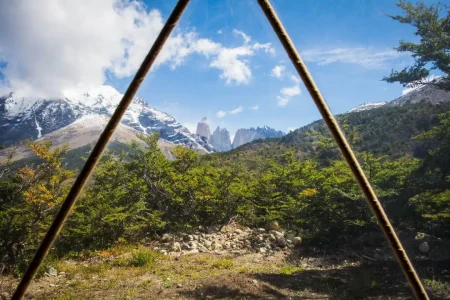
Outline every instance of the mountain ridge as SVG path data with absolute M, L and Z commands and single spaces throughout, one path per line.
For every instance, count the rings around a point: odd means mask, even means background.
M 84 116 L 91 115 L 106 116 L 110 117 L 123 96 L 123 95 L 112 87 L 104 85 L 98 88 L 92 88 L 85 91 L 79 90 L 73 90 L 60 99 L 43 99 L 19 97 L 12 93 L 0 98 L 0 144 L 7 146 L 27 138 L 36 139 L 54 131 L 69 125 Z M 158 132 L 161 138 L 176 145 L 180 145 L 207 153 L 212 151 L 211 146 L 189 132 L 189 130 L 177 122 L 175 118 L 168 114 L 157 110 L 151 107 L 141 98 L 135 97 L 120 122 L 140 132 L 148 134 Z

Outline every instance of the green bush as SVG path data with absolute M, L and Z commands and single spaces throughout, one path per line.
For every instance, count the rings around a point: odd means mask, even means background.
M 129 262 L 129 265 L 134 267 L 153 266 L 160 254 L 150 250 L 142 248 L 132 252 L 132 256 Z

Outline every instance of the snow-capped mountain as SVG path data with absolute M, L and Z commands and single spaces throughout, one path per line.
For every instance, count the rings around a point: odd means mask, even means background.
M 396 106 L 401 106 L 407 104 L 413 104 L 427 102 L 425 103 L 439 104 L 445 102 L 450 102 L 450 92 L 444 91 L 446 90 L 439 89 L 432 85 L 421 85 L 413 88 L 407 89 L 407 93 L 396 99 L 390 102 L 389 105 Z
M 348 113 L 363 111 L 381 107 L 389 103 L 390 102 L 385 101 L 383 102 L 367 102 L 361 105 L 355 107 L 348 111 Z
M 101 86 L 100 88 L 92 89 L 85 91 L 75 90 L 59 99 L 34 99 L 18 97 L 13 93 L 0 98 L 0 144 L 7 146 L 27 138 L 35 139 L 68 125 L 83 117 L 90 115 L 111 116 L 123 95 L 110 86 Z M 174 144 L 181 145 L 207 153 L 212 151 L 210 146 L 199 138 L 191 133 L 171 116 L 165 113 L 150 107 L 143 99 L 136 97 L 122 119 L 122 123 L 140 132 L 146 133 L 159 132 L 161 138 Z
M 358 106 L 348 111 L 348 113 L 363 111 L 378 108 L 386 105 L 389 106 L 402 106 L 408 104 L 426 103 L 437 104 L 450 101 L 450 92 L 437 88 L 430 84 L 423 84 L 414 87 L 405 89 L 403 95 L 391 101 L 379 102 L 366 103 Z
M 261 127 L 246 129 L 240 129 L 237 131 L 233 140 L 232 147 L 236 148 L 242 145 L 258 139 L 272 138 L 281 137 L 285 135 L 285 133 L 281 131 L 276 130 L 267 126 Z
M 52 142 L 52 146 L 56 147 L 60 147 L 64 145 L 68 146 L 69 150 L 79 149 L 86 146 L 93 145 L 98 139 L 109 119 L 109 117 L 105 115 L 92 114 L 83 116 L 70 124 L 64 127 L 47 134 L 36 140 L 36 142 Z M 111 138 L 109 146 L 116 144 L 126 144 L 132 141 L 143 143 L 137 136 L 138 131 L 124 124 L 119 124 Z M 172 154 L 175 144 L 159 139 L 158 143 L 158 147 L 169 160 L 174 158 Z M 31 150 L 23 145 L 22 145 L 15 150 L 13 160 L 19 160 L 34 156 Z M 0 150 L 0 161 L 10 153 L 8 149 L 4 150 Z

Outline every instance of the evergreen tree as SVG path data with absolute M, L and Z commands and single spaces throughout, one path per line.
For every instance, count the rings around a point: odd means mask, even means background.
M 414 65 L 407 67 L 400 71 L 392 70 L 390 76 L 383 78 L 384 81 L 391 82 L 398 82 L 404 86 L 410 86 L 412 87 L 423 84 L 429 84 L 445 90 L 450 91 L 450 6 L 442 3 L 435 5 L 426 6 L 423 2 L 419 2 L 415 5 L 404 0 L 402 0 L 396 5 L 403 10 L 404 15 L 390 16 L 393 20 L 414 26 L 416 30 L 415 35 L 420 37 L 420 42 L 416 43 L 403 41 L 395 49 L 400 52 L 410 52 L 415 61 Z M 443 80 L 434 79 L 430 81 L 427 77 L 429 76 L 431 70 L 437 70 L 443 73 Z

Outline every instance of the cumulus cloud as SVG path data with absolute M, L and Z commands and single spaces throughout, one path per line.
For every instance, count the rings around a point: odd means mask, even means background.
M 278 105 L 282 107 L 287 105 L 289 103 L 290 99 L 286 97 L 278 96 L 277 95 Z
M 280 78 L 284 75 L 285 67 L 286 66 L 281 65 L 277 65 L 272 69 L 271 74 L 271 76 L 278 78 Z
M 119 78 L 128 77 L 134 74 L 153 43 L 164 24 L 164 18 L 158 10 L 149 10 L 142 2 L 129 0 L 65 1 L 44 0 L 36 1 L 16 0 L 14 1 L 0 1 L 0 65 L 7 65 L 0 70 L 6 80 L 0 91 L 12 90 L 19 93 L 42 97 L 57 97 L 67 90 L 79 86 L 98 86 L 104 83 L 106 73 Z M 167 42 L 154 65 L 153 69 L 165 63 L 173 69 L 182 64 L 189 55 L 196 53 L 207 59 L 211 68 L 219 69 L 221 78 L 227 83 L 246 84 L 250 82 L 252 74 L 248 59 L 260 50 L 267 53 L 275 53 L 270 43 L 265 44 L 251 43 L 251 38 L 243 32 L 236 33 L 244 38 L 244 44 L 237 47 L 228 47 L 208 39 L 203 39 L 195 32 L 178 28 Z
M 259 109 L 259 107 L 260 106 L 257 105 L 249 107 L 250 110 L 255 110 L 255 111 Z
M 251 41 L 251 37 L 246 34 L 243 32 L 236 29 L 234 29 L 233 32 L 235 35 L 241 36 L 246 44 L 247 44 Z
M 296 96 L 301 95 L 300 83 L 300 79 L 296 76 L 291 74 L 289 77 L 293 84 L 292 86 L 281 88 L 280 93 L 277 97 L 278 102 L 277 102 L 279 106 L 283 107 L 287 105 L 290 102 L 291 98 Z
M 295 83 L 300 83 L 300 78 L 298 76 L 294 75 L 291 74 L 290 79 Z
M 233 115 L 236 114 L 237 114 L 243 111 L 243 107 L 241 106 L 240 106 L 235 109 L 230 111 L 229 113 Z
M 227 112 L 222 110 L 220 110 L 216 113 L 216 117 L 218 118 L 222 118 L 226 116 L 227 114 Z
M 282 88 L 280 92 L 282 96 L 287 97 L 293 97 L 301 94 L 300 88 L 299 85 L 295 84 L 295 85 L 290 87 Z
M 226 116 L 227 115 L 234 115 L 240 113 L 244 110 L 243 106 L 238 106 L 238 107 L 232 110 L 228 111 L 219 110 L 216 114 L 217 119 L 218 118 L 222 118 Z
M 247 84 L 251 81 L 252 75 L 249 62 L 245 57 L 250 57 L 255 55 L 255 51 L 262 49 L 267 53 L 271 53 L 274 51 L 271 43 L 261 44 L 258 43 L 248 44 L 251 38 L 246 35 L 249 39 L 244 45 L 232 48 L 226 47 L 219 43 L 206 39 L 199 39 L 191 43 L 187 52 L 191 52 L 198 53 L 210 59 L 210 67 L 218 69 L 221 71 L 220 77 L 226 81 L 226 84 L 236 83 L 237 84 Z
M 308 50 L 303 52 L 302 55 L 305 61 L 314 62 L 320 65 L 325 65 L 333 63 L 337 63 L 356 64 L 368 69 L 382 69 L 388 67 L 388 62 L 398 58 L 406 54 L 390 49 L 377 49 L 362 47 L 348 47 L 346 48 L 338 48 L 326 50 L 316 49 Z

